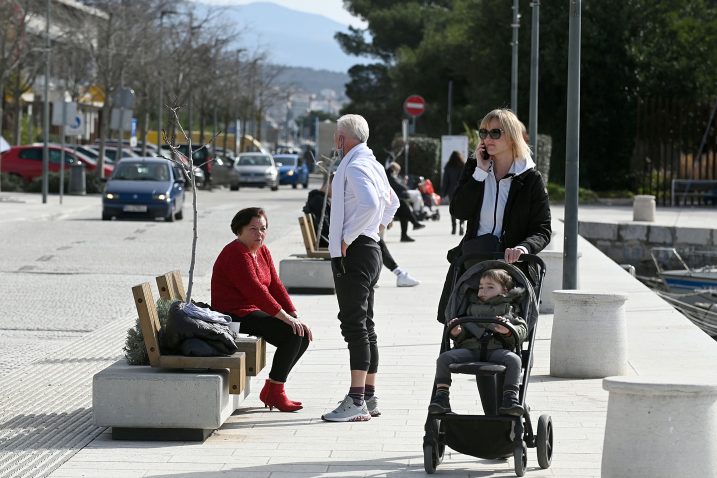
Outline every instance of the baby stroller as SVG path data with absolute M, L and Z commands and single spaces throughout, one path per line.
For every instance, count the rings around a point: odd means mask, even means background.
M 521 305 L 521 313 L 528 325 L 528 336 L 519 349 L 513 350 L 522 358 L 522 371 L 519 400 L 525 411 L 522 416 L 498 415 L 497 411 L 502 395 L 505 366 L 486 362 L 457 363 L 450 366 L 451 373 L 475 375 L 484 415 L 464 415 L 452 413 L 428 414 L 423 441 L 424 466 L 426 473 L 433 474 L 443 458 L 446 445 L 458 452 L 484 459 L 505 459 L 513 455 L 516 476 L 524 476 L 527 465 L 527 447 L 536 447 L 539 466 L 545 470 L 551 464 L 553 444 L 553 430 L 551 416 L 542 414 L 537 421 L 537 433 L 534 433 L 529 407 L 525 401 L 533 360 L 533 347 L 536 333 L 541 286 L 545 275 L 545 264 L 538 256 L 523 254 L 519 260 L 526 266 L 532 265 L 537 272 L 536 284 L 532 283 L 518 267 L 499 260 L 488 260 L 474 264 L 463 273 L 454 277 L 445 317 L 459 317 L 457 324 L 473 322 L 478 324 L 499 323 L 495 317 L 467 317 L 468 296 L 477 290 L 480 277 L 485 270 L 497 268 L 504 269 L 511 275 L 516 285 L 525 288 L 526 293 Z M 462 270 L 464 265 L 476 260 L 476 255 L 460 257 L 454 265 L 456 271 Z M 441 353 L 450 349 L 449 330 L 444 326 L 441 349 Z M 509 324 L 503 324 L 515 334 L 515 329 Z M 436 388 L 434 383 L 431 400 L 435 398 Z

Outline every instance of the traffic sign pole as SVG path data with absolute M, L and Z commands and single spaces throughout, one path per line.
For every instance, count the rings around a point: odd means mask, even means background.
M 410 129 L 409 134 L 415 134 L 415 130 L 416 118 L 420 116 L 424 113 L 426 104 L 424 98 L 419 95 L 409 95 L 404 102 L 403 107 L 405 113 L 411 117 Z M 407 177 L 409 173 L 409 162 L 408 153 L 409 147 L 408 142 L 408 138 L 405 138 L 404 144 L 405 152 L 405 164 L 404 173 Z

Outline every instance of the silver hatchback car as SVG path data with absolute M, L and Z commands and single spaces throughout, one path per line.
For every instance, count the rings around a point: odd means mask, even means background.
M 268 186 L 273 191 L 278 190 L 279 182 L 279 173 L 274 161 L 270 154 L 256 152 L 254 153 L 243 153 L 239 154 L 235 162 L 234 167 L 239 173 L 239 185 L 253 186 L 262 188 Z

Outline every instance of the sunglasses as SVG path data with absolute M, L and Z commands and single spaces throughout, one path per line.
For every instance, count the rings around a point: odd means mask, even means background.
M 504 130 L 496 128 L 490 130 L 481 128 L 478 132 L 480 139 L 486 139 L 489 135 L 491 139 L 496 140 L 500 138 Z

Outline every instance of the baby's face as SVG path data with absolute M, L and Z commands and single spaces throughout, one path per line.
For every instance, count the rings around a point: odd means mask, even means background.
M 484 301 L 497 296 L 503 293 L 507 292 L 505 288 L 497 282 L 489 278 L 484 277 L 480 279 L 479 285 L 478 296 L 481 301 Z

